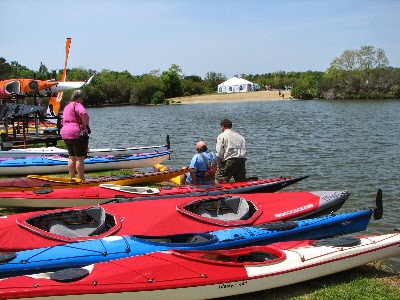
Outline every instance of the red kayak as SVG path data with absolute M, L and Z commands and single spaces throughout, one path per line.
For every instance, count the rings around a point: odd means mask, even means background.
M 48 299 L 133 299 L 142 300 L 146 299 L 179 300 L 211 299 L 265 290 L 318 278 L 360 266 L 374 261 L 399 255 L 400 234 L 392 234 L 351 237 L 338 237 L 326 239 L 280 242 L 268 245 L 224 250 L 194 251 L 170 250 L 93 264 L 79 268 L 67 268 L 52 272 L 20 276 L 10 273 L 8 278 L 0 279 L 0 299 L 35 298 Z
M 86 187 L 86 184 L 77 185 L 75 188 L 53 189 L 52 186 L 39 188 L 33 191 L 7 191 L 1 190 L 0 195 L 0 207 L 50 207 L 54 208 L 69 207 L 88 205 L 93 205 L 111 202 L 124 202 L 144 200 L 156 200 L 160 199 L 193 196 L 208 196 L 232 193 L 241 194 L 245 193 L 268 192 L 275 192 L 308 177 L 307 175 L 302 177 L 288 178 L 283 177 L 268 179 L 243 182 L 228 183 L 216 185 L 205 185 L 162 187 L 158 188 L 123 186 L 103 183 L 99 186 L 92 186 Z
M 131 235 L 135 234 L 156 236 L 161 235 L 212 231 L 237 226 L 249 226 L 269 222 L 274 222 L 309 217 L 313 217 L 332 212 L 340 208 L 350 195 L 348 191 L 318 191 L 316 192 L 280 192 L 276 193 L 232 194 L 227 195 L 163 199 L 156 201 L 138 201 L 122 203 L 114 203 L 100 206 L 53 210 L 10 215 L 0 217 L 0 251 L 17 251 L 105 237 L 112 235 Z M 283 229 L 288 225 L 278 223 L 277 228 Z

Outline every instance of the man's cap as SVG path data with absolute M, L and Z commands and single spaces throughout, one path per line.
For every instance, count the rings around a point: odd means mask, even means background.
M 203 141 L 199 141 L 196 145 L 196 149 L 200 149 L 201 147 L 206 146 L 206 143 Z

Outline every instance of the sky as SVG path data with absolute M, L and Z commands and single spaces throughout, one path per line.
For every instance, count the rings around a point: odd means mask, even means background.
M 126 70 L 133 75 L 141 75 L 155 70 L 166 71 L 174 64 L 181 68 L 184 75 L 197 75 L 204 78 L 208 72 L 221 73 L 229 78 L 236 74 L 262 74 L 283 71 L 326 71 L 332 61 L 346 50 L 358 50 L 363 46 L 371 46 L 384 50 L 391 66 L 400 68 L 400 0 L 249 0 L 245 1 L 229 0 L 87 0 L 0 0 L 3 29 L 0 44 L 0 55 L 8 62 L 15 61 L 37 72 L 41 62 L 50 70 L 63 69 L 65 57 L 65 42 L 68 37 L 72 38 L 68 64 L 68 68 L 84 68 L 98 71 L 107 70 L 122 72 Z

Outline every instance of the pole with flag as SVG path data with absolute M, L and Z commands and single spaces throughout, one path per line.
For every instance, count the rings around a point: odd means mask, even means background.
M 50 116 L 57 117 L 59 113 L 61 105 L 62 98 L 63 96 L 63 92 L 59 92 L 59 93 L 52 95 L 51 94 L 47 111 L 47 115 Z M 60 82 L 65 82 L 66 80 L 66 75 L 68 59 L 71 41 L 71 38 L 67 38 L 66 45 L 66 55 L 63 73 L 62 74 Z

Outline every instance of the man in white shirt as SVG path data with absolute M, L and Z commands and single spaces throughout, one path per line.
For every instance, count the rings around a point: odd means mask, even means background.
M 217 172 L 215 178 L 216 183 L 221 183 L 228 182 L 233 177 L 236 182 L 246 181 L 246 172 L 245 168 L 246 156 L 245 138 L 232 130 L 232 123 L 229 119 L 225 119 L 220 122 L 222 133 L 217 138 L 216 148 L 217 164 Z

